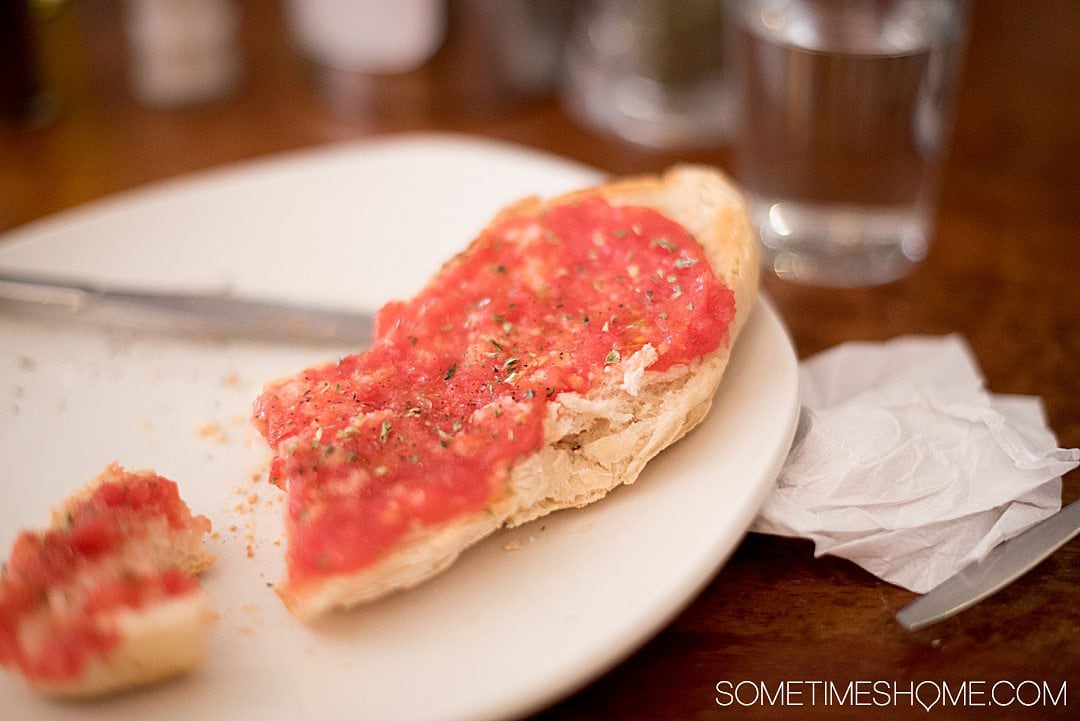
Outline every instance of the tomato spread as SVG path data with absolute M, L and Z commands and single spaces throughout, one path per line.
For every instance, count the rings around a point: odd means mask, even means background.
M 0 581 L 0 665 L 19 669 L 29 680 L 57 682 L 79 677 L 90 657 L 101 656 L 120 644 L 114 614 L 121 609 L 138 609 L 161 599 L 183 596 L 197 590 L 196 579 L 176 569 L 157 570 L 152 563 L 144 563 L 128 544 L 137 544 L 156 530 L 182 528 L 193 522 L 209 529 L 209 521 L 202 517 L 192 518 L 173 481 L 152 475 L 137 475 L 120 482 L 100 484 L 87 499 L 70 510 L 63 526 L 41 533 L 26 531 L 18 536 Z
M 411 531 L 480 512 L 503 492 L 512 463 L 542 446 L 545 404 L 565 392 L 583 393 L 610 377 L 621 378 L 621 365 L 649 344 L 656 352 L 653 371 L 684 363 L 725 344 L 734 309 L 733 293 L 717 280 L 698 243 L 679 225 L 648 208 L 613 206 L 596 197 L 527 216 L 510 218 L 487 230 L 463 253 L 450 260 L 415 298 L 386 305 L 377 315 L 375 342 L 370 349 L 269 385 L 255 403 L 255 423 L 275 451 L 270 480 L 287 489 L 288 564 L 291 583 L 363 568 L 377 560 Z

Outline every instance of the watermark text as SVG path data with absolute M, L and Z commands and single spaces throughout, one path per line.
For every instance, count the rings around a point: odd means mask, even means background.
M 721 680 L 715 684 L 715 703 L 721 707 L 749 707 L 753 706 L 786 707 L 827 706 L 838 707 L 903 707 L 920 708 L 929 713 L 936 708 L 1019 707 L 1066 707 L 1068 703 L 1068 681 L 1056 682 L 1029 680 L 975 680 L 955 681 L 929 680 L 916 681 L 858 680 L 843 682 L 816 680 L 793 680 L 770 682 L 746 680 Z

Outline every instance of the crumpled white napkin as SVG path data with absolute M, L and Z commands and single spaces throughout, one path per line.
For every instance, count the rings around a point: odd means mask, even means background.
M 917 592 L 927 591 L 994 547 L 1060 509 L 1061 475 L 1080 464 L 1080 449 L 1058 449 L 1056 439 L 1046 425 L 1039 398 L 989 394 L 970 348 L 959 335 L 936 337 L 904 337 L 883 343 L 846 343 L 809 358 L 799 366 L 803 413 L 797 438 L 775 485 L 751 531 L 813 539 L 816 555 L 830 554 L 851 560 L 882 579 Z

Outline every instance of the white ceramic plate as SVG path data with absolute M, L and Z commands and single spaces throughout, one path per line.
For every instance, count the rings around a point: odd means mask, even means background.
M 220 613 L 206 667 L 163 686 L 87 704 L 60 705 L 35 697 L 5 673 L 0 680 L 5 718 L 221 721 L 243 718 L 271 721 L 383 719 L 436 721 L 497 719 L 526 714 L 563 697 L 618 662 L 655 634 L 701 590 L 739 542 L 775 477 L 789 444 L 797 414 L 796 359 L 783 326 L 764 301 L 747 324 L 709 418 L 699 428 L 652 463 L 637 483 L 584 510 L 566 511 L 494 537 L 468 552 L 447 573 L 420 587 L 309 628 L 290 618 L 268 586 L 281 575 L 281 494 L 263 480 L 269 455 L 247 422 L 251 402 L 265 380 L 344 353 L 350 349 L 155 336 L 0 314 L 0 542 L 5 556 L 18 529 L 44 525 L 49 507 L 114 460 L 132 467 L 152 467 L 177 481 L 188 504 L 214 521 L 217 561 L 204 582 Z M 596 181 L 598 172 L 520 148 L 455 137 L 410 135 L 307 152 L 167 183 L 92 204 L 15 230 L 0 239 L 0 266 L 150 287 L 229 287 L 240 293 L 368 309 L 411 293 L 499 207 L 525 193 L 548 195 Z

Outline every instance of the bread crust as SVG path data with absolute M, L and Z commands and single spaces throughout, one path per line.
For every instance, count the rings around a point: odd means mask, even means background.
M 190 595 L 157 603 L 138 612 L 124 611 L 118 615 L 117 624 L 120 645 L 103 658 L 90 658 L 79 677 L 63 681 L 35 681 L 30 685 L 41 693 L 60 698 L 75 699 L 94 697 L 155 683 L 191 670 L 206 661 L 207 629 L 217 617 L 203 593 Z
M 361 571 L 305 583 L 295 588 L 284 582 L 276 588 L 291 613 L 308 622 L 333 609 L 346 608 L 422 582 L 450 566 L 462 551 L 501 528 L 520 525 L 560 509 L 583 506 L 601 499 L 617 486 L 634 482 L 648 461 L 683 436 L 705 417 L 725 370 L 731 350 L 754 305 L 759 281 L 758 243 L 751 228 L 743 197 L 721 172 L 706 166 L 680 165 L 660 175 L 619 179 L 547 200 L 529 197 L 504 209 L 491 220 L 492 227 L 513 216 L 533 213 L 598 194 L 614 205 L 650 207 L 682 225 L 701 246 L 717 278 L 735 294 L 735 315 L 728 330 L 728 343 L 685 365 L 678 365 L 659 372 L 646 369 L 656 357 L 650 345 L 621 362 L 621 374 L 583 394 L 564 392 L 547 403 L 543 447 L 513 465 L 505 493 L 482 512 L 415 532 L 393 553 Z

